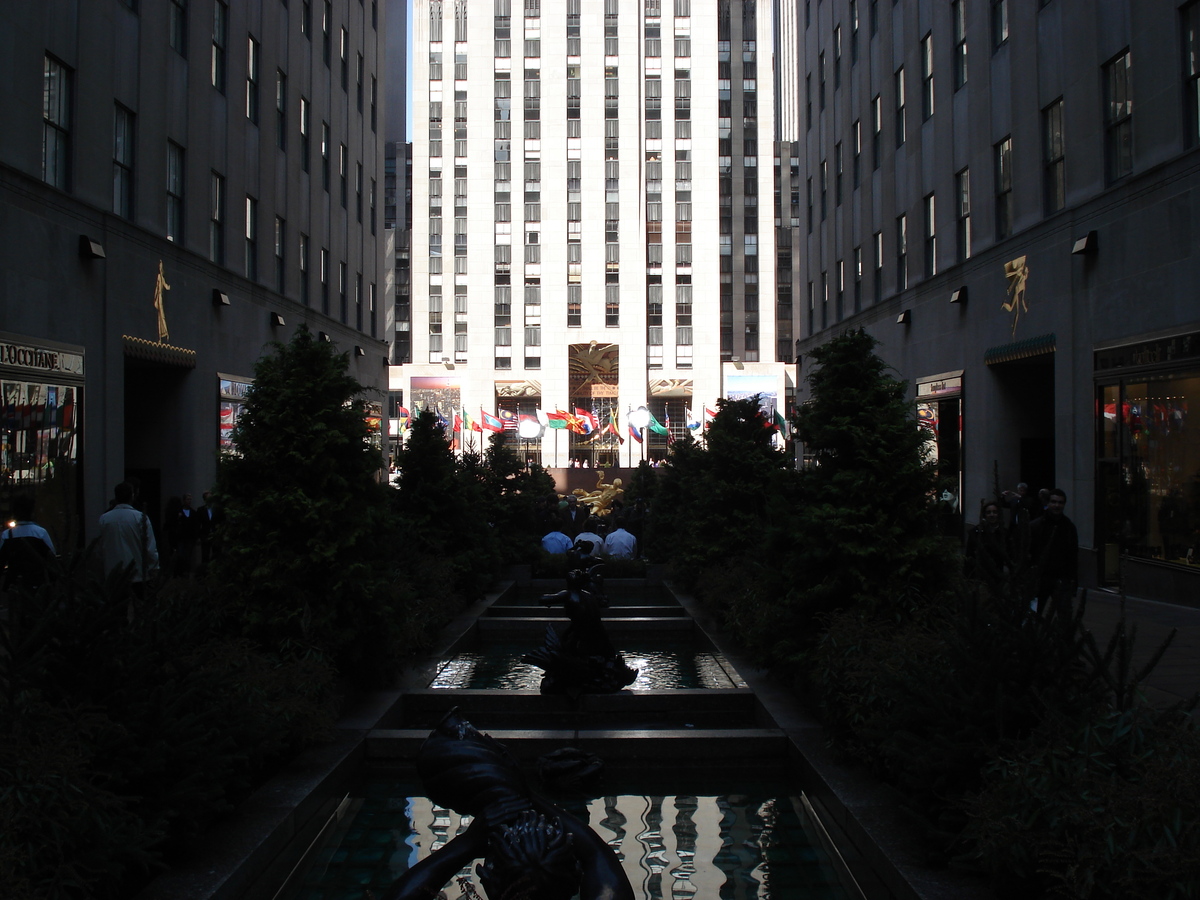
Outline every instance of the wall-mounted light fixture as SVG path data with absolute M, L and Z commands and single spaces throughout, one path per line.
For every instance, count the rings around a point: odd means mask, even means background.
M 318 331 L 318 340 L 322 342 L 329 343 L 331 342 L 331 338 L 329 334 L 323 331 Z
M 354 355 L 357 357 L 362 357 L 366 355 L 363 347 L 356 345 L 354 348 Z
M 897 324 L 902 324 L 907 325 L 911 324 L 911 309 L 905 309 L 898 314 L 896 321 Z
M 968 299 L 968 290 L 966 286 L 963 286 L 952 292 L 950 299 L 950 303 L 955 304 L 966 304 Z
M 286 323 L 284 317 L 275 311 L 270 314 L 272 326 L 284 326 Z
M 212 292 L 212 304 L 217 307 L 231 305 L 230 299 L 227 293 L 223 292 L 218 288 L 214 288 Z
M 1073 245 L 1072 254 L 1079 255 L 1091 255 L 1096 253 L 1098 249 L 1098 236 L 1097 231 L 1091 230 L 1085 235 L 1077 239 Z
M 98 259 L 106 259 L 106 254 L 104 248 L 100 243 L 92 239 L 86 235 L 79 235 L 79 254 L 81 258 L 85 260 Z

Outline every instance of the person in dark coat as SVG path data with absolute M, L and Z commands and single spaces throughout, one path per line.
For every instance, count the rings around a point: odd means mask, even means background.
M 995 587 L 1000 586 L 1011 568 L 1007 533 L 1003 523 L 1001 505 L 995 501 L 989 501 L 982 506 L 981 521 L 969 534 L 965 553 L 967 575 Z
M 1029 525 L 1029 560 L 1035 579 L 1035 588 L 1031 608 L 1034 612 L 1045 613 L 1052 598 L 1070 598 L 1078 586 L 1078 536 L 1076 526 L 1064 513 L 1067 498 L 1063 490 L 1056 488 L 1049 491 L 1048 504 L 1044 513 Z

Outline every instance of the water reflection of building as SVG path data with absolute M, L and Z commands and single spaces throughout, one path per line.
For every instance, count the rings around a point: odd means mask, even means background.
M 13 491 L 34 493 L 38 515 L 60 548 L 72 548 L 92 533 L 115 484 L 131 474 L 140 478 L 147 511 L 155 518 L 165 496 L 189 491 L 197 496 L 213 483 L 218 448 L 227 436 L 240 398 L 230 386 L 251 381 L 255 362 L 272 339 L 286 341 L 302 321 L 349 353 L 351 373 L 368 386 L 385 389 L 383 326 L 374 302 L 379 278 L 375 189 L 382 163 L 376 95 L 382 49 L 380 4 L 333 0 L 313 16 L 309 4 L 278 5 L 268 16 L 251 3 L 48 2 L 5 9 L 6 55 L 7 88 L 0 97 L 0 222 L 6 241 L 0 264 L 0 513 L 7 512 Z M 154 294 L 161 261 L 168 339 L 161 339 Z

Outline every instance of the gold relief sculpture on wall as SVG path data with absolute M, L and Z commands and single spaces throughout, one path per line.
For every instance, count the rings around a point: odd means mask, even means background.
M 648 387 L 650 396 L 666 398 L 671 397 L 691 397 L 693 392 L 693 379 L 687 378 L 660 378 L 650 380 Z
M 572 344 L 569 348 L 569 381 L 571 397 L 616 397 L 619 393 L 619 348 L 617 344 L 602 344 L 596 340 L 587 344 Z
M 514 398 L 518 399 L 541 398 L 541 386 L 539 381 L 525 380 L 521 381 L 495 381 L 495 390 L 497 398 L 504 399 Z
M 1007 293 L 1009 301 L 1002 303 L 1002 309 L 1013 314 L 1011 333 L 1014 337 L 1019 318 L 1022 312 L 1028 313 L 1028 307 L 1025 297 L 1029 271 L 1026 261 L 1027 257 L 1023 255 L 1005 263 L 1004 270 L 1008 284 Z

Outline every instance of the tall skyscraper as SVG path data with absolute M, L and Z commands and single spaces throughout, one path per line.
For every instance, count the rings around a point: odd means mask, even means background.
M 475 439 L 468 422 L 487 410 L 512 427 L 519 416 L 557 410 L 591 412 L 599 426 L 628 435 L 627 413 L 643 406 L 676 436 L 720 397 L 760 393 L 781 407 L 790 388 L 791 348 L 779 363 L 774 295 L 773 139 L 776 110 L 772 57 L 774 42 L 772 7 L 766 0 L 699 2 L 688 0 L 528 0 L 514 8 L 510 0 L 416 0 L 413 9 L 413 189 L 411 362 L 393 374 L 393 384 L 413 407 L 433 406 L 448 418 L 464 410 L 462 439 Z M 671 436 L 651 430 L 644 445 L 622 447 L 615 436 L 549 431 L 529 450 L 550 467 L 577 458 L 613 466 L 664 452 Z

